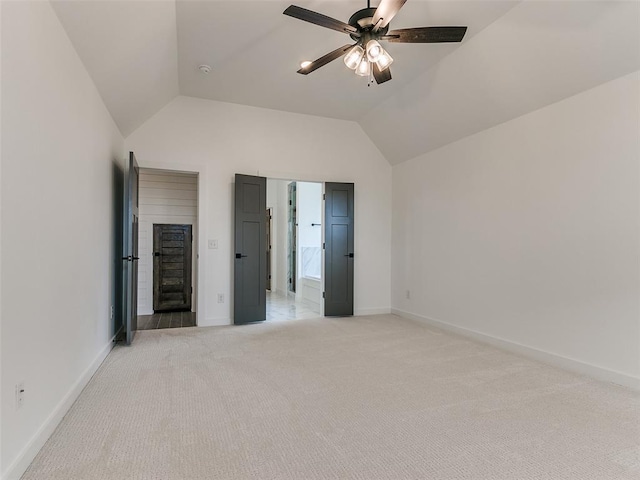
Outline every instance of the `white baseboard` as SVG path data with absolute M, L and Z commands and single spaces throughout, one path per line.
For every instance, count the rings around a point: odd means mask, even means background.
M 391 309 L 388 307 L 381 307 L 379 308 L 375 308 L 357 309 L 354 311 L 354 315 L 359 316 L 374 315 L 387 314 L 391 313 Z
M 620 372 L 591 364 L 578 360 L 527 346 L 508 340 L 483 333 L 443 321 L 392 308 L 390 313 L 406 318 L 428 324 L 430 326 L 467 337 L 499 348 L 514 353 L 531 358 L 544 363 L 567 370 L 592 377 L 596 379 L 621 385 L 636 390 L 640 390 L 640 378 Z
M 220 317 L 216 318 L 211 318 L 203 319 L 198 321 L 198 327 L 223 326 L 233 325 L 233 323 L 230 318 L 226 317 Z
M 115 335 L 101 350 L 91 363 L 85 370 L 34 435 L 20 452 L 17 457 L 2 474 L 2 480 L 19 480 L 56 428 L 112 349 L 115 343 Z
M 198 322 L 198 327 L 224 326 L 233 325 L 233 321 L 227 317 L 222 317 L 218 318 L 209 318 Z M 354 315 L 359 316 L 374 315 L 387 314 L 391 313 L 391 309 L 382 307 L 383 308 L 377 308 L 361 309 L 355 310 Z

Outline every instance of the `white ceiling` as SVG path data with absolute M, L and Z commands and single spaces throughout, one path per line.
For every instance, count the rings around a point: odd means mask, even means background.
M 351 73 L 340 59 L 306 76 L 295 73 L 302 61 L 315 59 L 343 45 L 355 43 L 348 35 L 282 15 L 284 10 L 291 1 L 237 2 L 205 2 L 181 1 L 177 2 L 179 75 L 181 93 L 185 95 L 355 121 L 460 46 L 448 44 L 430 45 L 386 44 L 395 61 L 392 67 L 393 81 L 367 89 L 367 80 Z M 477 1 L 429 2 L 410 0 L 393 21 L 392 28 L 432 25 L 469 25 L 467 39 L 471 38 L 513 6 L 514 2 L 496 1 Z M 366 6 L 366 1 L 316 2 L 294 0 L 296 4 L 345 21 L 356 11 Z M 195 67 L 202 63 L 207 63 L 215 67 L 211 74 L 203 76 Z
M 367 88 L 366 80 L 352 74 L 339 59 L 307 76 L 296 74 L 300 61 L 311 60 L 352 41 L 347 35 L 281 15 L 290 2 L 345 21 L 355 11 L 367 5 L 365 1 L 315 1 L 119 0 L 85 1 L 53 0 L 56 12 L 125 138 L 178 94 L 334 118 L 357 120 L 391 163 L 397 163 L 541 107 L 640 68 L 639 2 L 555 1 L 409 0 L 392 22 L 391 28 L 438 25 L 467 25 L 469 29 L 462 44 L 434 44 L 428 45 L 386 44 L 393 58 L 393 81 Z M 209 75 L 202 75 L 196 67 L 204 62 L 214 68 Z
M 56 12 L 99 91 L 114 120 L 125 137 L 179 94 L 177 63 L 177 32 L 175 3 L 171 1 L 131 1 L 51 0 Z

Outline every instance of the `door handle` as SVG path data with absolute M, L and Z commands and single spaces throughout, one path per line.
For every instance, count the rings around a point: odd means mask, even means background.
M 131 261 L 139 260 L 139 257 L 132 256 L 128 256 L 126 257 L 122 257 L 122 260 Z
M 134 257 L 136 256 L 132 257 L 132 259 L 133 261 L 138 260 L 141 258 L 139 257 Z
M 248 256 L 247 255 L 243 255 L 239 253 L 236 253 L 235 256 L 236 260 L 237 259 L 243 258 Z
M 354 258 L 354 253 L 350 253 L 348 254 L 343 255 L 346 257 L 353 258 Z
M 160 257 L 162 254 L 159 252 L 154 252 L 154 256 L 156 257 Z

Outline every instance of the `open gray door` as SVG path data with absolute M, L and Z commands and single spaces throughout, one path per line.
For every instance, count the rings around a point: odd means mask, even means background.
M 234 324 L 240 324 L 266 320 L 266 248 L 266 178 L 236 174 L 235 179 L 235 248 L 234 271 Z
M 325 288 L 324 311 L 325 316 L 346 316 L 353 315 L 354 255 L 354 183 L 325 183 Z
M 130 345 L 137 329 L 137 302 L 138 280 L 138 246 L 139 168 L 133 152 L 130 152 L 129 163 L 125 175 L 124 201 L 123 250 L 123 314 L 126 339 L 126 344 Z

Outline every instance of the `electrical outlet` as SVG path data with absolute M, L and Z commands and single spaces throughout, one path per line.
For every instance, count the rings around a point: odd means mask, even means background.
M 113 320 L 114 318 L 115 309 L 114 311 L 114 305 L 111 305 L 110 310 L 110 319 Z
M 211 249 L 217 249 L 218 247 L 218 240 L 216 239 L 212 239 L 208 240 L 208 248 Z
M 218 296 L 218 303 L 224 303 L 224 295 L 223 293 L 219 293 Z
M 410 290 L 406 290 L 406 299 L 410 299 L 411 297 Z
M 24 383 L 20 383 L 15 386 L 16 409 L 17 410 L 21 408 L 24 404 L 25 396 L 25 392 Z

